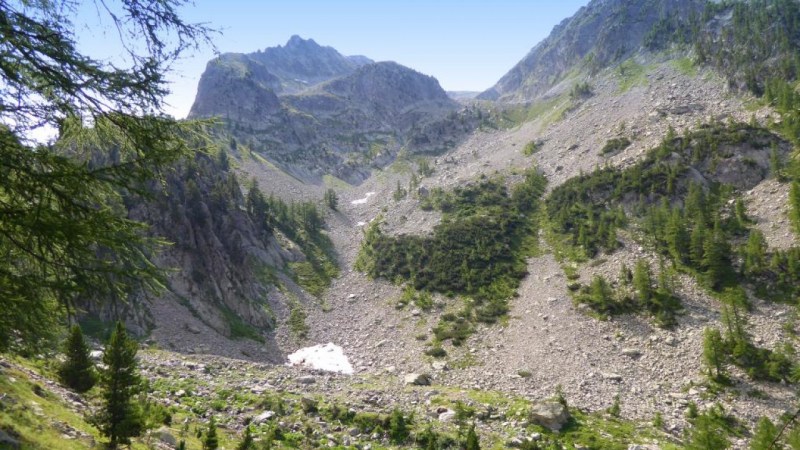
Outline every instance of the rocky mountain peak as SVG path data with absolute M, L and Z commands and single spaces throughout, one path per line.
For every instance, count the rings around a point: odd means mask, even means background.
M 304 39 L 298 35 L 292 35 L 285 45 L 285 48 L 293 48 L 314 47 L 321 47 L 312 39 Z

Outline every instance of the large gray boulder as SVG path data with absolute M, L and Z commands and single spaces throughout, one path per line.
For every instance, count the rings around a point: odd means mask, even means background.
M 547 401 L 534 404 L 530 409 L 528 419 L 530 424 L 543 426 L 553 431 L 560 431 L 563 426 L 569 421 L 571 417 L 566 406 L 556 401 Z
M 425 374 L 414 373 L 410 373 L 405 376 L 404 380 L 405 384 L 412 385 L 423 386 L 427 386 L 431 384 L 431 379 L 429 375 Z

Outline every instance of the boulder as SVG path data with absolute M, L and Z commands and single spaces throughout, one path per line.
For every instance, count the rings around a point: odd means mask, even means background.
M 277 415 L 274 411 L 266 411 L 256 416 L 252 419 L 251 423 L 258 425 L 262 424 L 268 421 Z
M 530 424 L 540 425 L 554 431 L 559 431 L 569 420 L 571 416 L 566 406 L 556 401 L 548 401 L 536 403 L 530 408 L 528 419 Z
M 296 381 L 301 384 L 305 384 L 307 385 L 315 383 L 316 381 L 315 377 L 310 375 L 305 375 L 307 376 L 302 376 L 297 378 Z
M 438 420 L 442 422 L 449 422 L 455 419 L 456 415 L 456 412 L 452 410 L 448 409 L 447 410 L 443 412 L 438 414 Z
M 431 384 L 431 379 L 429 375 L 425 374 L 413 373 L 409 373 L 404 377 L 405 384 L 412 385 L 423 386 L 427 386 Z
M 172 434 L 170 429 L 165 426 L 161 427 L 155 431 L 155 435 L 159 441 L 167 445 L 174 449 L 177 445 L 177 441 L 176 437 Z
M 0 428 L 0 448 L 13 450 L 20 449 L 21 445 L 20 441 L 5 431 Z

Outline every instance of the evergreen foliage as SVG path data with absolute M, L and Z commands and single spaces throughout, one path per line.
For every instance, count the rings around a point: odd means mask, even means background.
M 389 435 L 391 442 L 397 445 L 402 445 L 407 441 L 410 435 L 410 431 L 408 426 L 407 419 L 399 409 L 394 409 L 389 420 Z
M 143 424 L 141 412 L 134 400 L 135 395 L 139 393 L 141 382 L 138 372 L 136 357 L 139 344 L 128 336 L 124 325 L 118 321 L 106 345 L 103 357 L 104 368 L 101 372 L 101 382 L 103 389 L 103 408 L 96 419 L 98 427 L 103 434 L 109 438 L 109 447 L 114 449 L 123 444 L 129 444 L 131 437 L 137 436 L 141 433 Z
M 338 210 L 338 196 L 333 189 L 327 189 L 324 195 L 324 202 L 331 210 L 336 211 Z
M 99 61 L 81 53 L 74 42 L 77 25 L 70 20 L 77 4 L 64 0 L 40 2 L 2 2 L 0 6 L 0 119 L 0 219 L 0 351 L 35 350 L 46 344 L 63 310 L 72 314 L 76 297 L 95 302 L 117 298 L 142 287 L 159 288 L 161 274 L 149 257 L 160 242 L 145 236 L 143 225 L 125 216 L 124 194 L 145 194 L 144 184 L 159 178 L 161 169 L 191 151 L 189 141 L 201 127 L 194 122 L 180 122 L 165 116 L 146 115 L 160 110 L 166 92 L 166 71 L 184 49 L 205 40 L 206 28 L 185 23 L 176 13 L 183 0 L 155 0 L 142 9 L 141 1 L 129 0 L 113 2 L 114 15 L 103 16 L 116 26 L 123 40 L 136 37 L 137 45 L 126 46 L 128 53 L 115 64 Z M 46 127 L 59 130 L 59 140 L 52 144 L 36 144 L 28 138 Z
M 800 46 L 800 6 L 794 0 L 766 0 L 756 1 L 726 0 L 718 2 L 705 2 L 705 9 L 699 14 L 694 13 L 683 19 L 676 17 L 664 17 L 655 24 L 645 38 L 645 46 L 653 50 L 660 50 L 672 43 L 691 47 L 694 51 L 697 62 L 713 67 L 726 76 L 732 86 L 748 90 L 761 96 L 769 79 L 796 80 L 800 70 L 800 54 L 797 50 Z
M 71 329 L 69 336 L 64 345 L 64 351 L 66 359 L 59 369 L 58 373 L 61 383 L 77 392 L 82 393 L 91 389 L 96 383 L 98 378 L 96 370 L 90 356 L 89 348 L 85 341 L 81 328 L 75 324 Z
M 480 450 L 480 446 L 478 437 L 473 423 L 468 430 L 466 436 L 463 449 L 466 450 Z
M 245 427 L 243 438 L 241 442 L 237 445 L 236 450 L 255 450 L 255 443 L 254 438 L 252 434 L 252 429 L 249 425 Z
M 778 428 L 766 417 L 762 417 L 757 424 L 755 431 L 750 443 L 750 450 L 768 450 L 778 448 L 783 448 L 779 445 L 775 447 L 774 442 L 778 436 Z
M 606 155 L 615 154 L 625 149 L 631 145 L 631 141 L 625 137 L 619 138 L 613 138 L 607 141 L 601 150 L 601 154 Z
M 583 303 L 602 316 L 609 316 L 642 311 L 650 314 L 658 325 L 667 328 L 674 326 L 677 321 L 677 315 L 682 311 L 682 305 L 679 298 L 675 295 L 673 283 L 667 269 L 662 267 L 657 281 L 653 280 L 650 267 L 644 260 L 638 260 L 631 278 L 633 290 L 626 286 L 630 284 L 624 272 L 615 290 L 603 276 L 595 276 L 588 287 L 581 287 L 574 299 L 579 303 Z
M 526 173 L 522 182 L 515 185 L 510 195 L 504 181 L 500 179 L 485 179 L 478 183 L 448 193 L 434 189 L 424 201 L 431 207 L 442 211 L 443 219 L 430 236 L 389 236 L 382 233 L 378 219 L 365 230 L 364 240 L 355 267 L 372 277 L 407 282 L 416 290 L 468 296 L 473 300 L 463 312 L 441 322 L 435 331 L 441 339 L 462 339 L 469 334 L 469 321 L 493 322 L 508 312 L 507 299 L 512 296 L 521 279 L 526 273 L 525 257 L 531 253 L 531 241 L 535 239 L 538 227 L 539 200 L 544 191 L 547 180 L 533 168 Z
M 716 328 L 707 328 L 704 330 L 703 351 L 703 361 L 708 371 L 708 376 L 713 380 L 719 382 L 726 380 L 724 366 L 726 358 L 726 352 L 725 345 L 721 333 Z
M 215 418 L 212 416 L 209 420 L 208 426 L 202 441 L 202 446 L 203 450 L 217 450 L 219 447 L 219 439 L 217 435 L 217 430 Z
M 299 245 L 305 257 L 305 261 L 290 265 L 291 275 L 295 281 L 313 295 L 320 296 L 330 284 L 332 279 L 338 275 L 339 271 L 332 241 L 324 230 L 325 224 L 324 217 L 314 202 L 285 202 L 281 199 L 272 195 L 266 198 L 259 188 L 257 182 L 253 180 L 247 194 L 245 203 L 248 213 L 258 229 L 263 239 L 268 240 L 278 230 Z

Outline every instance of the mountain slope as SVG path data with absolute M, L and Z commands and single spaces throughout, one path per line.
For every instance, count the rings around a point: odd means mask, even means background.
M 617 61 L 623 61 L 640 50 L 644 44 L 645 38 L 659 20 L 665 17 L 686 18 L 701 11 L 706 0 L 678 0 L 666 2 L 655 0 L 592 0 L 587 6 L 583 7 L 573 16 L 563 21 L 555 27 L 547 38 L 537 45 L 516 65 L 491 88 L 479 95 L 478 99 L 509 101 L 529 101 L 540 96 L 577 65 L 584 65 L 591 71 Z

